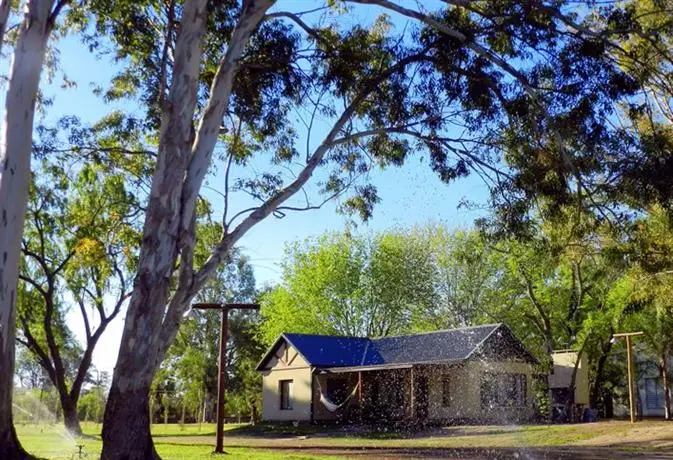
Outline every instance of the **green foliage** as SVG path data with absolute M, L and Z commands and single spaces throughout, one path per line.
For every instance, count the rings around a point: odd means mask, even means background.
M 213 419 L 217 390 L 220 323 L 220 312 L 192 309 L 189 317 L 182 324 L 175 342 L 169 350 L 153 385 L 153 392 L 171 400 L 158 401 L 163 405 L 167 403 L 172 405 L 175 411 L 184 403 L 190 420 Z M 227 406 L 236 410 L 228 415 L 250 415 L 253 405 L 255 411 L 260 412 L 261 378 L 253 369 L 262 352 L 256 338 L 257 318 L 255 313 L 232 311 L 229 316 L 229 336 L 227 362 L 228 377 L 227 384 Z M 200 293 L 196 301 L 227 303 L 253 301 L 256 293 L 253 271 L 246 257 L 236 252 L 232 259 Z M 206 414 L 202 413 L 205 404 Z
M 600 222 L 608 221 L 620 225 L 637 217 L 637 213 L 659 204 L 670 211 L 673 194 L 668 178 L 673 167 L 673 136 L 671 130 L 673 119 L 670 101 L 673 94 L 671 86 L 673 21 L 664 3 L 655 1 L 630 1 L 596 9 L 589 14 L 573 9 L 565 20 L 580 30 L 603 30 L 590 40 L 571 43 L 574 52 L 561 52 L 560 59 L 548 63 L 558 69 L 540 69 L 539 75 L 559 86 L 558 78 L 566 79 L 567 58 L 577 59 L 577 73 L 566 82 L 568 89 L 573 88 L 574 108 L 561 115 L 554 114 L 546 118 L 551 124 L 546 128 L 560 136 L 543 136 L 537 148 L 524 139 L 536 133 L 526 132 L 527 127 L 519 127 L 505 135 L 505 160 L 514 173 L 499 183 L 494 198 L 500 209 L 494 219 L 504 231 L 525 232 L 537 212 L 546 220 L 570 204 L 592 214 Z M 601 94 L 584 91 L 594 84 L 597 77 L 603 80 L 606 99 L 601 102 Z M 606 57 L 616 63 L 618 68 L 607 69 L 600 64 Z M 536 199 L 541 197 L 548 199 L 542 206 Z M 613 112 L 607 119 L 602 118 L 606 110 Z M 617 102 L 619 92 L 627 96 Z
M 75 407 L 86 380 L 95 346 L 108 325 L 119 313 L 131 289 L 130 277 L 136 265 L 141 224 L 139 213 L 141 204 L 136 196 L 137 178 L 129 168 L 132 163 L 125 163 L 118 155 L 117 148 L 123 141 L 122 137 L 105 137 L 109 124 L 101 121 L 96 145 L 87 145 L 86 151 L 91 154 L 91 162 L 79 156 L 83 151 L 83 139 L 93 135 L 73 120 L 63 119 L 60 124 L 71 129 L 72 149 L 62 152 L 54 147 L 54 137 L 61 131 L 39 128 L 40 141 L 35 148 L 37 159 L 34 166 L 22 246 L 23 255 L 17 301 L 18 339 L 34 357 L 56 388 L 62 403 Z M 75 337 L 65 319 L 72 311 L 77 313 L 84 325 L 84 337 L 81 344 Z M 136 173 L 147 174 L 147 170 L 137 169 Z
M 438 4 L 407 28 L 395 27 L 396 14 L 388 10 L 365 25 L 348 21 L 350 2 L 336 2 L 322 14 L 272 13 L 251 37 L 235 78 L 228 113 L 222 121 L 220 158 L 243 166 L 265 155 L 273 161 L 261 174 L 243 174 L 231 182 L 233 191 L 243 191 L 260 200 L 269 200 L 295 178 L 286 172 L 300 156 L 298 128 L 292 124 L 292 112 L 314 119 L 317 114 L 333 123 L 346 108 L 353 108 L 347 124 L 340 129 L 341 141 L 331 145 L 322 165 L 326 173 L 320 190 L 327 198 L 349 190 L 342 210 L 369 219 L 379 196 L 363 175 L 375 166 L 401 166 L 412 153 L 421 151 L 430 158 L 429 165 L 445 183 L 486 166 L 499 169 L 502 150 L 507 152 L 507 164 L 517 173 L 502 184 L 493 199 L 509 194 L 508 225 L 513 226 L 529 207 L 531 194 L 553 195 L 562 204 L 567 201 L 566 184 L 575 171 L 588 175 L 606 164 L 608 153 L 615 153 L 614 134 L 605 129 L 606 121 L 616 113 L 616 102 L 630 99 L 642 81 L 630 74 L 629 68 L 615 64 L 610 47 L 595 37 L 603 32 L 611 39 L 625 34 L 612 26 L 628 27 L 640 19 L 622 4 L 586 12 L 567 1 L 552 5 L 542 2 L 505 1 L 475 5 Z M 160 123 L 161 105 L 170 81 L 170 53 L 183 12 L 180 4 L 151 1 L 113 3 L 97 0 L 88 3 L 93 15 L 84 36 L 92 49 L 110 53 L 122 66 L 109 89 L 102 91 L 106 100 L 129 99 L 141 102 L 147 111 L 140 125 L 155 132 Z M 228 1 L 210 5 L 198 93 L 198 107 L 204 108 L 219 63 L 241 11 L 240 3 Z M 662 13 L 642 28 L 645 33 L 669 25 Z M 110 37 L 116 47 L 105 48 L 100 36 Z M 453 126 L 468 128 L 454 137 Z M 567 28 L 573 20 L 586 27 Z M 655 4 L 638 6 L 642 10 L 655 9 Z M 544 136 L 546 132 L 558 133 L 560 137 Z M 561 137 L 568 145 L 557 145 Z M 617 58 L 634 57 L 627 53 Z
M 102 423 L 109 383 L 109 376 L 106 372 L 98 373 L 98 377 L 90 382 L 92 384 L 82 393 L 77 406 L 79 419 L 85 422 L 89 422 Z
M 426 238 L 420 230 L 407 232 L 393 232 L 376 235 L 370 238 L 355 238 L 348 234 L 328 234 L 316 240 L 286 248 L 287 260 L 284 264 L 283 284 L 264 295 L 262 301 L 262 336 L 265 343 L 270 343 L 282 332 L 304 332 L 361 336 L 382 336 L 401 333 L 413 330 L 426 310 L 433 304 L 434 292 L 432 285 L 434 267 Z

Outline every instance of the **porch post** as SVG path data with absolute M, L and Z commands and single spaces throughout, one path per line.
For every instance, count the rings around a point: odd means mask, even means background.
M 361 424 L 363 417 L 363 399 L 362 378 L 362 371 L 358 371 L 358 409 L 359 407 L 358 416 L 359 421 Z
M 311 381 L 310 390 L 311 394 L 310 398 L 310 422 L 311 424 L 315 423 L 315 417 L 314 413 L 315 405 L 314 407 L 315 391 L 315 384 L 314 379 L 315 381 L 316 377 L 314 373 L 315 368 L 311 368 L 310 371 Z
M 415 417 L 415 393 L 414 388 L 415 384 L 414 373 L 414 369 L 413 365 L 410 369 L 410 418 L 413 420 Z

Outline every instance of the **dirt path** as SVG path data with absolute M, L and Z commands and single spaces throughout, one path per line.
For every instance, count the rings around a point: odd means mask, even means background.
M 651 459 L 673 459 L 673 422 L 648 421 L 634 425 L 619 421 L 609 421 L 594 424 L 515 426 L 454 426 L 433 428 L 413 433 L 376 432 L 353 429 L 328 430 L 303 434 L 288 432 L 260 432 L 240 430 L 225 433 L 225 447 L 262 449 L 287 454 L 291 453 L 348 458 L 402 459 L 423 458 L 547 460 L 551 459 L 599 459 L 622 460 L 634 458 Z M 214 436 L 207 435 L 156 436 L 154 441 L 172 444 L 213 444 Z
M 298 449 L 290 447 L 281 449 L 277 446 L 270 450 L 281 450 L 285 453 L 290 453 L 340 457 L 357 459 L 361 458 L 372 459 L 412 459 L 445 458 L 471 460 L 511 459 L 520 460 L 549 460 L 553 459 L 568 460 L 574 459 L 581 460 L 607 459 L 614 460 L 639 459 L 673 459 L 673 453 L 664 453 L 654 454 L 650 452 L 646 453 L 626 452 L 613 449 L 597 448 L 547 448 L 543 449 L 513 448 L 482 449 L 478 448 L 398 448 L 376 447 L 350 448 L 344 447 L 310 447 Z

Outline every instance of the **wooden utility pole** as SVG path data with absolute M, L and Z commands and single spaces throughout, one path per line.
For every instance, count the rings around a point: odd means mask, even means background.
M 618 338 L 626 338 L 627 352 L 627 360 L 628 382 L 630 410 L 630 417 L 631 423 L 635 423 L 636 419 L 635 408 L 635 397 L 634 384 L 633 367 L 632 344 L 632 336 L 644 335 L 642 331 L 637 332 L 613 334 L 613 341 Z
M 252 303 L 230 303 L 226 304 L 212 303 L 199 303 L 191 305 L 193 309 L 204 309 L 219 310 L 221 313 L 221 322 L 218 367 L 218 384 L 217 403 L 216 418 L 217 422 L 216 433 L 216 442 L 215 453 L 225 453 L 223 449 L 224 415 L 226 376 L 226 346 L 228 339 L 228 314 L 230 310 L 237 309 L 242 309 L 259 310 L 259 305 Z

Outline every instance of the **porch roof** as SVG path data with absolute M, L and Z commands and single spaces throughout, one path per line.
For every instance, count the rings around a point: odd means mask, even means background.
M 386 370 L 403 369 L 407 369 L 413 367 L 413 364 L 388 364 L 390 365 L 382 364 L 384 365 L 366 366 L 335 367 L 329 368 L 320 368 L 320 373 L 345 373 L 354 372 L 373 371 Z

